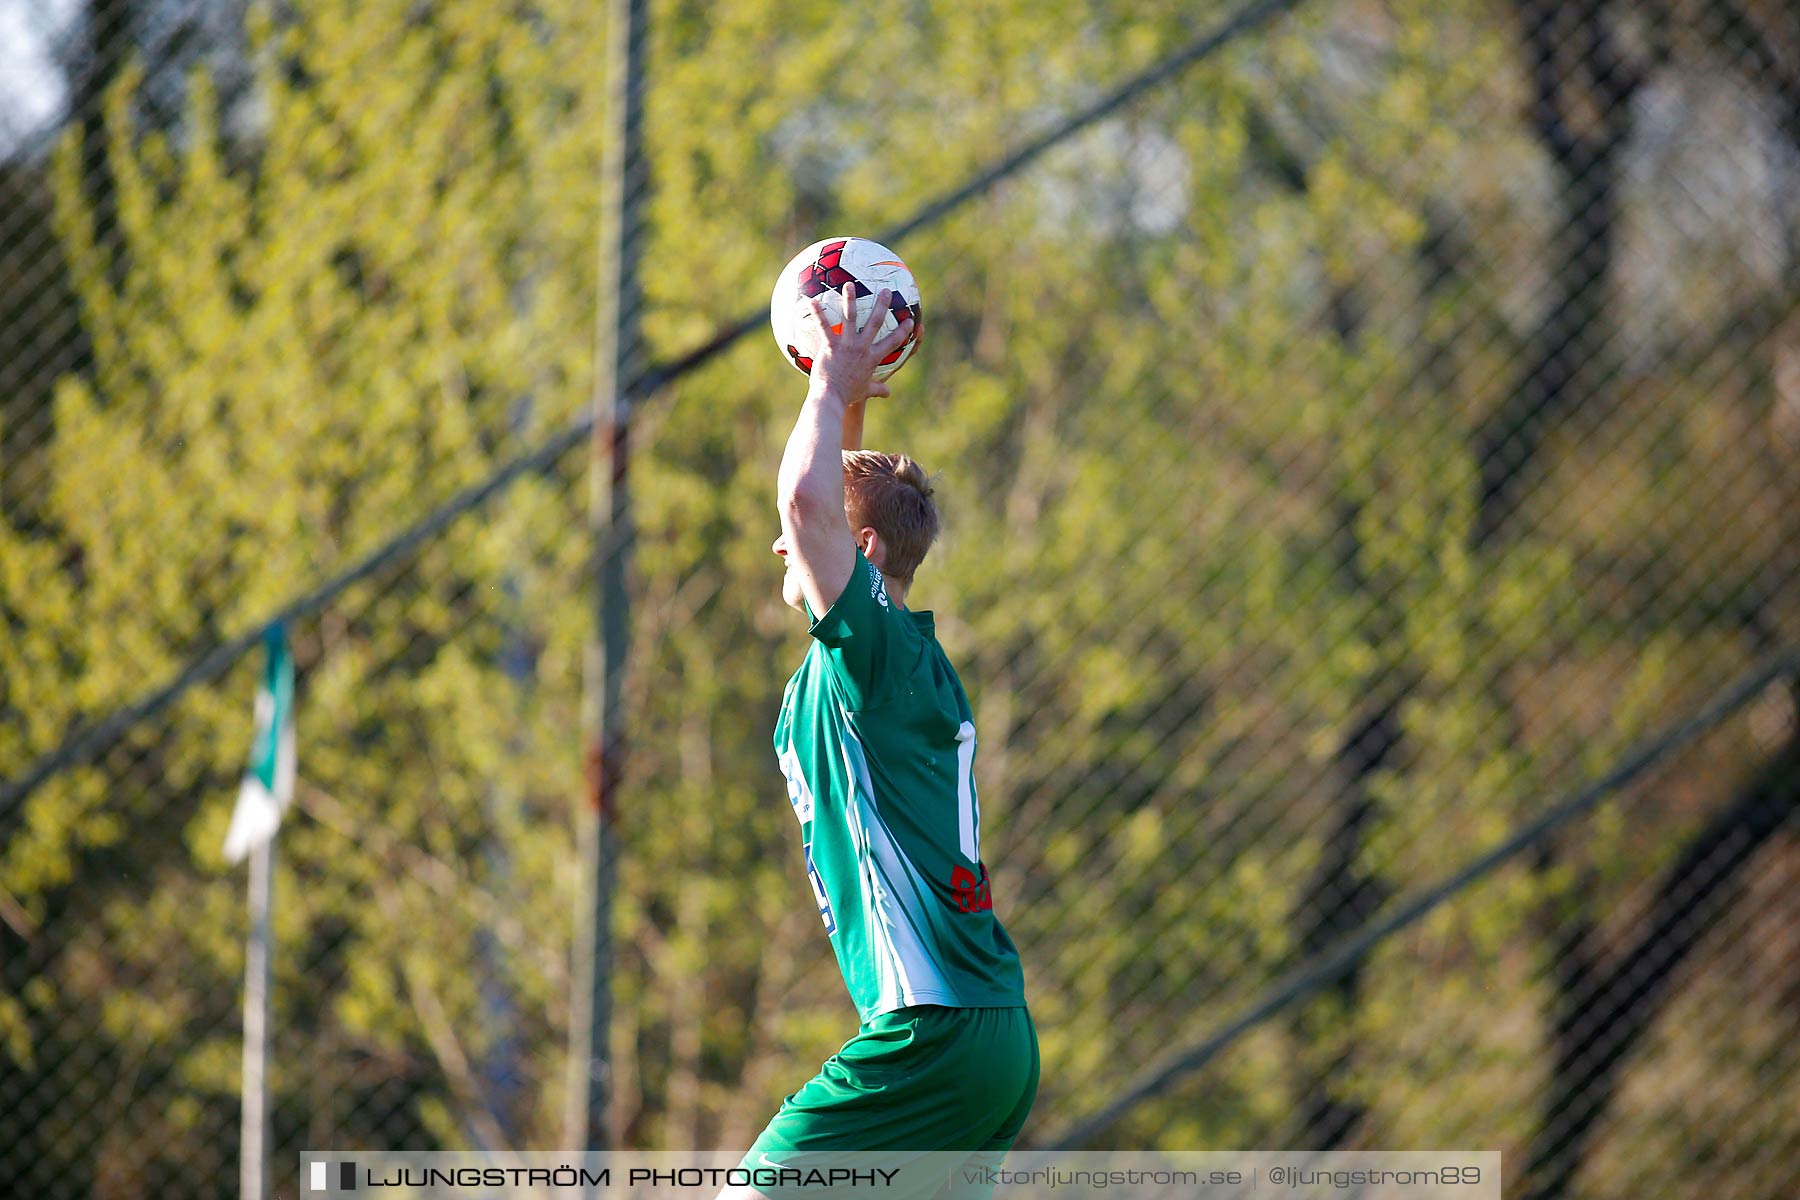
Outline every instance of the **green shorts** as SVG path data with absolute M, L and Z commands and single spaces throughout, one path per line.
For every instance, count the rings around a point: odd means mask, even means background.
M 1013 1145 L 1033 1104 L 1040 1074 L 1036 1033 L 1026 1008 L 958 1008 L 918 1006 L 879 1015 L 867 1022 L 812 1078 L 785 1101 L 742 1162 L 752 1168 L 887 1152 L 959 1152 L 997 1157 Z

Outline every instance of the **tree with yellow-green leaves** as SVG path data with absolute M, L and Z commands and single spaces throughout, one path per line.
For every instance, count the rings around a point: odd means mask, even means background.
M 69 726 L 139 695 L 220 638 L 243 630 L 578 411 L 590 380 L 597 86 L 582 77 L 597 18 L 580 4 L 546 12 L 557 38 L 476 4 L 440 5 L 423 21 L 407 5 L 327 4 L 260 18 L 254 34 L 259 119 L 254 130 L 221 131 L 202 75 L 179 133 L 141 136 L 130 118 L 135 76 L 113 91 L 108 126 L 118 225 L 96 229 L 71 139 L 57 159 L 58 219 L 94 353 L 93 373 L 61 383 L 42 512 L 50 537 L 0 524 L 1 604 L 17 630 L 0 651 L 5 710 L 0 755 L 10 766 L 52 746 Z M 532 479 L 298 632 L 302 812 L 281 837 L 273 1081 L 279 1137 L 283 1098 L 304 1094 L 308 1063 L 351 1055 L 381 1066 L 414 1128 L 453 1143 L 479 1119 L 520 1126 L 537 1112 L 483 1114 L 470 1074 L 482 1060 L 476 976 L 461 969 L 482 929 L 524 1027 L 521 1071 L 555 1070 L 549 1023 L 561 996 L 563 895 L 543 867 L 580 764 L 538 742 L 570 733 L 573 692 L 563 680 L 580 640 L 579 542 L 564 537 L 577 511 L 557 479 Z M 210 1159 L 235 1095 L 237 890 L 220 870 L 221 792 L 248 744 L 247 664 L 216 690 L 191 690 L 165 720 L 136 729 L 97 766 L 57 777 L 32 796 L 0 854 L 0 883 L 44 927 L 79 928 L 4 1005 L 14 1062 L 42 1072 L 84 1048 L 108 1070 L 136 1072 L 168 1111 L 109 1121 L 103 1149 L 137 1160 L 191 1152 Z M 502 661 L 528 637 L 547 685 L 538 686 Z M 103 990 L 79 968 L 84 959 L 112 963 Z

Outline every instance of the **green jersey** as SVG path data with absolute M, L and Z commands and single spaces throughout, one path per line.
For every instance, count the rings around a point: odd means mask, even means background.
M 773 741 L 801 829 L 806 868 L 816 903 L 860 1019 L 916 1005 L 979 1008 L 1024 1005 L 1022 973 L 1015 946 L 994 914 L 988 878 L 980 856 L 980 818 L 973 769 L 976 744 L 971 709 L 956 673 L 936 640 L 931 613 L 906 611 L 890 603 L 879 572 L 858 551 L 849 583 L 830 609 L 810 627 L 814 643 L 786 689 Z

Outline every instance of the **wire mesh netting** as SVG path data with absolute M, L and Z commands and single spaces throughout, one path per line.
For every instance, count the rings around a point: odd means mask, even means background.
M 870 445 L 909 452 L 935 472 L 946 528 L 909 599 L 929 609 L 977 707 L 979 783 L 996 908 L 1021 949 L 1045 1067 L 1027 1142 L 1184 1148 L 1501 1148 L 1510 1195 L 1773 1197 L 1800 1190 L 1800 684 L 1790 666 L 1679 749 L 1183 1071 L 1165 1069 L 1268 997 L 1800 639 L 1800 13 L 1765 0 L 1315 0 L 1278 6 L 897 245 L 923 285 L 924 348 L 869 416 Z M 21 781 L 61 745 L 360 561 L 371 568 L 294 620 L 300 782 L 276 855 L 270 1087 L 275 1178 L 307 1147 L 553 1146 L 560 1141 L 576 878 L 571 815 L 582 786 L 581 652 L 595 617 L 581 424 L 594 380 L 605 6 L 373 0 L 241 5 L 227 0 L 0 2 L 0 780 Z M 632 613 L 610 1049 L 618 1145 L 740 1147 L 855 1024 L 809 895 L 768 737 L 805 634 L 779 598 L 773 475 L 804 384 L 759 331 L 649 396 L 632 427 Z M 219 850 L 248 747 L 258 662 L 247 655 L 0 804 L 0 1194 L 212 1196 L 236 1175 L 245 888 Z M 672 363 L 754 309 L 793 250 L 833 231 L 878 234 L 1244 9 L 1228 4 L 733 4 L 651 4 L 643 284 L 648 359 Z M 545 444 L 552 450 L 391 555 L 390 539 Z

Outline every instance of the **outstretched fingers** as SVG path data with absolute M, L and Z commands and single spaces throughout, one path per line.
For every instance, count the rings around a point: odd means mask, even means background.
M 873 346 L 871 351 L 877 361 L 884 359 L 892 351 L 905 344 L 912 332 L 914 323 L 911 317 L 904 320 L 892 331 Z M 879 322 L 871 322 L 872 327 L 879 328 Z
M 842 293 L 842 309 L 846 315 L 845 320 L 849 333 L 865 346 L 872 344 L 890 308 L 892 291 L 884 287 L 876 294 L 868 321 L 859 328 L 857 323 L 856 283 L 850 282 L 845 284 Z
M 877 293 L 866 323 L 858 325 L 856 283 L 846 283 L 840 294 L 842 317 L 834 323 L 830 318 L 822 295 L 806 297 L 817 328 L 819 362 L 815 370 L 825 370 L 836 380 L 840 369 L 826 364 L 842 363 L 843 382 L 854 390 L 858 386 L 849 376 L 865 379 L 861 396 L 884 397 L 891 394 L 885 385 L 863 374 L 872 373 L 878 363 L 907 341 L 913 333 L 914 323 L 910 317 L 882 337 L 881 331 L 892 305 L 894 294 L 891 288 L 883 288 Z

